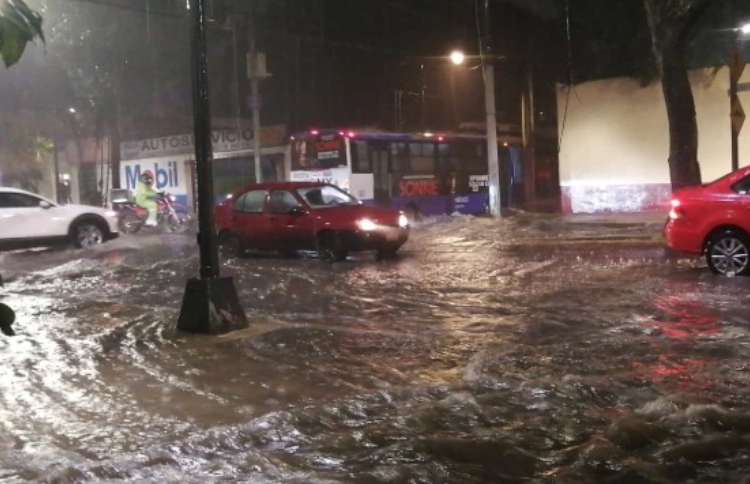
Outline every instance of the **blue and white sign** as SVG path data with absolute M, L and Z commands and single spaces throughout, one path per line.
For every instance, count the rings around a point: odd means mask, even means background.
M 164 191 L 177 196 L 187 196 L 189 192 L 188 163 L 192 157 L 171 157 L 169 158 L 161 158 L 131 161 L 125 161 L 121 163 L 120 170 L 121 182 L 123 187 L 131 191 L 135 189 L 142 174 L 149 170 L 154 176 L 155 184 L 155 188 L 160 191 Z

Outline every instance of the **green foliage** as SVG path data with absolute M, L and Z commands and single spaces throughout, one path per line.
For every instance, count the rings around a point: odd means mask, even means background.
M 43 21 L 41 15 L 33 10 L 22 0 L 0 0 L 0 54 L 6 67 L 10 67 L 18 62 L 23 54 L 28 43 L 37 38 L 45 41 L 42 25 Z
M 0 153 L 0 171 L 3 177 L 4 184 L 35 192 L 38 191 L 38 184 L 44 178 L 45 168 L 45 161 L 55 148 L 52 141 L 44 137 L 31 135 L 27 132 L 19 131 L 8 137 L 8 141 L 1 146 Z

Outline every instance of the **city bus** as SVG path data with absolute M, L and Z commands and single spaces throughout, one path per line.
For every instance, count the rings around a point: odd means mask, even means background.
M 488 170 L 486 137 L 471 133 L 397 133 L 373 130 L 322 130 L 314 129 L 291 136 L 286 171 L 291 181 L 322 181 L 337 185 L 367 204 L 399 208 L 412 217 L 454 214 L 482 215 L 488 213 L 489 203 Z M 523 201 L 523 178 L 520 142 L 516 139 L 500 136 L 499 141 L 499 156 L 501 168 L 501 200 L 503 207 L 514 207 Z

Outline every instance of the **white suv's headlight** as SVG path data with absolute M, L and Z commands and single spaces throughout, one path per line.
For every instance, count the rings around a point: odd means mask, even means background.
M 104 213 L 106 217 L 115 218 L 119 217 L 118 216 L 118 212 L 114 211 L 105 211 L 105 213 Z
M 398 220 L 398 224 L 400 228 L 404 228 L 408 227 L 409 223 L 409 221 L 405 214 L 400 214 Z
M 360 230 L 365 231 L 373 231 L 377 229 L 377 224 L 371 220 L 369 219 L 362 219 L 356 222 Z

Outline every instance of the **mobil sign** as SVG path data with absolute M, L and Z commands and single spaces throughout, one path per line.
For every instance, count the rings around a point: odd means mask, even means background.
M 147 159 L 121 162 L 120 170 L 121 182 L 124 188 L 134 191 L 141 177 L 146 171 L 150 171 L 154 176 L 155 181 L 154 186 L 158 191 L 165 191 L 177 195 L 188 195 L 187 162 L 191 161 L 191 157 L 168 157 L 170 158 Z

